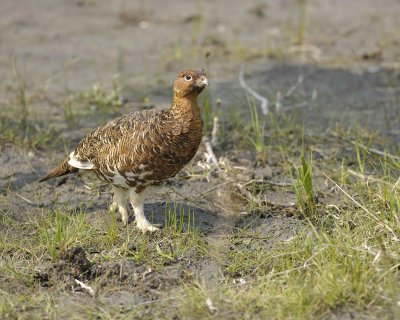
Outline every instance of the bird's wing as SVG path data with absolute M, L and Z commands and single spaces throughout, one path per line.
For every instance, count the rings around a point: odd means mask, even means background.
M 143 157 L 143 153 L 146 153 L 145 146 L 150 144 L 145 139 L 154 136 L 159 127 L 160 117 L 163 110 L 148 110 L 148 111 L 132 113 L 115 119 L 95 129 L 84 138 L 80 142 L 76 148 L 70 155 L 68 162 L 71 166 L 81 169 L 98 169 L 102 167 L 114 167 L 119 163 L 127 160 L 128 154 L 130 159 Z M 133 166 L 134 162 L 129 164 Z

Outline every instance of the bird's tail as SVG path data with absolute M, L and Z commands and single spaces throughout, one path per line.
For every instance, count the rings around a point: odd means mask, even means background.
M 80 170 L 68 164 L 68 159 L 67 159 L 51 171 L 45 176 L 40 179 L 39 182 L 42 182 L 54 177 L 57 177 L 65 175 L 70 173 L 74 173 L 79 171 Z

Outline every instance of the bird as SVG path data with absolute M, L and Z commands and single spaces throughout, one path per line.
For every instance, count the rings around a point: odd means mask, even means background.
M 146 199 L 161 183 L 177 174 L 195 155 L 202 140 L 203 124 L 201 117 L 201 111 L 197 100 L 198 96 L 208 84 L 208 79 L 203 69 L 199 70 L 189 68 L 180 72 L 174 82 L 172 102 L 168 108 L 132 112 L 117 118 L 97 127 L 78 143 L 76 147 L 64 161 L 39 180 L 39 182 L 80 171 L 93 173 L 100 179 L 111 185 L 113 197 L 109 210 L 119 212 L 124 225 L 128 225 L 128 200 L 132 206 L 135 217 L 136 227 L 144 232 L 151 232 L 159 230 L 159 226 L 151 224 L 144 215 L 144 203 Z

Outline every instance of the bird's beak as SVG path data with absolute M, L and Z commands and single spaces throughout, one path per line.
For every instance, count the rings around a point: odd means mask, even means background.
M 203 75 L 197 80 L 196 85 L 197 86 L 203 88 L 207 86 L 208 84 L 208 80 L 205 75 Z

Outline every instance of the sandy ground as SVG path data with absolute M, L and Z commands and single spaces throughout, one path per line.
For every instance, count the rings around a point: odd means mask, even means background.
M 166 5 L 158 1 L 87 1 L 83 0 L 65 1 L 39 0 L 34 2 L 3 0 L 1 13 L 0 62 L 1 81 L 4 86 L 9 78 L 10 62 L 14 60 L 25 69 L 30 81 L 37 86 L 47 84 L 53 93 L 63 92 L 67 84 L 70 89 L 82 90 L 97 82 L 109 82 L 112 76 L 118 73 L 130 85 L 142 84 L 153 85 L 160 79 L 171 82 L 171 75 L 175 75 L 180 68 L 188 64 L 204 66 L 204 51 L 210 51 L 211 72 L 217 82 L 236 75 L 238 67 L 237 50 L 256 57 L 270 52 L 273 56 L 278 47 L 293 52 L 304 51 L 304 55 L 296 54 L 296 58 L 319 63 L 350 67 L 358 70 L 363 64 L 360 58 L 373 59 L 373 65 L 396 66 L 399 43 L 397 32 L 400 23 L 398 17 L 399 4 L 397 0 L 375 1 L 311 1 L 307 3 L 305 22 L 306 34 L 303 38 L 306 44 L 303 49 L 295 46 L 300 27 L 298 1 L 247 1 L 245 5 L 238 1 L 202 1 L 198 3 L 185 1 L 174 1 Z M 265 66 L 270 62 L 264 59 Z
M 377 101 L 391 119 L 393 94 L 387 87 L 395 87 L 398 80 L 399 39 L 396 32 L 400 28 L 398 16 L 398 1 L 308 1 L 303 19 L 298 1 L 250 1 L 243 4 L 227 1 L 204 1 L 200 2 L 174 1 L 167 6 L 155 1 L 138 2 L 126 1 L 34 1 L 5 1 L 0 14 L 0 81 L 2 89 L 0 95 L 4 96 L 13 80 L 12 65 L 17 65 L 32 91 L 45 88 L 48 95 L 57 99 L 68 91 L 84 91 L 99 83 L 109 87 L 116 74 L 128 93 L 138 100 L 150 96 L 153 102 L 167 104 L 171 94 L 168 88 L 179 70 L 186 66 L 207 67 L 212 84 L 214 97 L 222 95 L 231 104 L 226 91 L 237 96 L 241 95 L 237 87 L 237 76 L 242 63 L 250 58 L 251 62 L 246 64 L 247 77 L 256 88 L 274 98 L 277 91 L 288 91 L 302 75 L 305 84 L 302 90 L 305 95 L 314 95 L 324 118 L 344 117 L 342 110 L 356 116 L 361 113 L 373 122 Z M 32 107 L 34 112 L 49 111 L 42 105 Z M 282 61 L 291 61 L 292 66 L 282 65 Z M 206 62 L 205 53 L 211 54 Z M 311 109 L 305 108 L 307 114 Z

